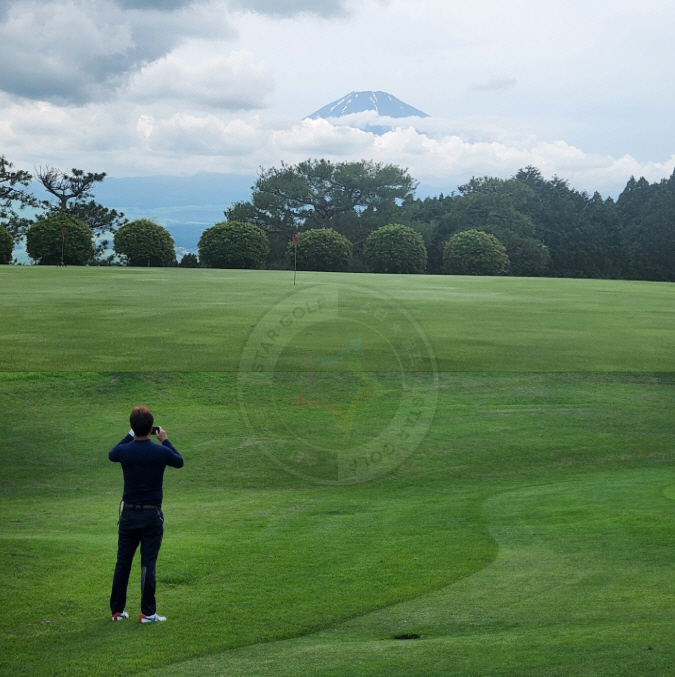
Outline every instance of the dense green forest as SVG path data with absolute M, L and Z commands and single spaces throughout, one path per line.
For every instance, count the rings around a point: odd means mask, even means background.
M 617 200 L 575 190 L 562 178 L 545 179 L 539 170 L 529 166 L 508 179 L 489 177 L 474 178 L 450 194 L 421 199 L 415 197 L 416 181 L 403 169 L 366 162 L 334 164 L 321 160 L 261 172 L 250 202 L 234 204 L 225 216 L 257 223 L 277 244 L 286 244 L 292 232 L 319 227 L 332 228 L 346 236 L 354 244 L 355 269 L 369 233 L 391 222 L 411 227 L 423 236 L 428 256 L 427 273 L 443 273 L 443 248 L 448 239 L 458 232 L 475 229 L 495 236 L 507 248 L 510 275 L 659 280 L 675 281 L 675 175 L 656 183 L 631 177 Z M 283 246 L 272 247 L 271 263 L 284 252 Z

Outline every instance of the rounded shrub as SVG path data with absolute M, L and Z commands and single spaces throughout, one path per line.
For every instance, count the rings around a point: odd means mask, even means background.
M 259 227 L 249 223 L 231 221 L 216 224 L 203 232 L 198 242 L 199 260 L 211 267 L 218 268 L 260 268 L 264 263 L 269 252 L 270 246 L 267 236 Z
M 29 256 L 37 263 L 41 265 L 56 265 L 60 263 L 63 249 L 63 262 L 68 265 L 84 265 L 92 262 L 96 254 L 91 231 L 86 224 L 64 213 L 57 213 L 43 219 L 39 219 L 29 227 L 26 233 L 26 250 Z M 62 238 L 62 229 L 65 229 L 65 236 Z
M 114 249 L 116 253 L 127 257 L 128 265 L 133 266 L 145 266 L 160 267 L 174 264 L 176 257 L 174 240 L 168 231 L 160 225 L 149 219 L 139 219 L 126 224 L 118 229 L 114 235 Z
M 0 264 L 9 264 L 12 259 L 12 254 L 14 246 L 13 238 L 10 232 L 4 227 L 0 225 Z
M 310 271 L 333 271 L 342 272 L 347 269 L 352 252 L 352 244 L 346 237 L 331 228 L 324 229 L 311 229 L 300 233 L 300 241 L 297 247 L 297 261 L 298 269 Z M 294 255 L 292 242 L 288 244 L 288 253 L 292 260 Z
M 446 242 L 443 252 L 444 271 L 449 274 L 466 275 L 484 275 L 488 276 L 505 274 L 509 267 L 509 259 L 504 246 L 495 236 L 475 229 L 458 232 Z
M 427 253 L 422 236 L 412 228 L 397 224 L 390 224 L 374 231 L 368 236 L 364 248 L 364 257 L 374 272 L 383 273 L 422 273 L 426 270 L 427 258 Z

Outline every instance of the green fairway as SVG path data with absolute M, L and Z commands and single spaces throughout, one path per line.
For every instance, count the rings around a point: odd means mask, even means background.
M 337 353 L 356 340 L 362 340 L 365 371 L 437 370 L 444 371 L 664 371 L 675 369 L 675 286 L 668 283 L 560 279 L 300 273 L 295 290 L 290 272 L 161 268 L 72 268 L 1 266 L 0 271 L 0 370 L 77 371 L 224 371 L 240 369 L 242 355 L 262 321 L 295 317 L 301 326 L 275 364 L 275 371 L 304 369 L 306 354 L 318 350 Z M 326 296 L 322 313 L 310 314 L 306 302 L 317 303 L 317 294 Z
M 253 436 L 239 406 L 237 374 L 118 374 L 6 374 L 0 377 L 2 492 L 0 496 L 0 568 L 4 583 L 0 597 L 0 673 L 19 675 L 464 675 L 671 675 L 675 669 L 674 609 L 675 483 L 672 453 L 675 376 L 669 374 L 551 373 L 476 373 L 424 375 L 415 387 L 438 393 L 434 421 L 421 444 L 395 468 L 362 484 L 325 486 L 282 470 L 276 456 Z M 107 461 L 107 452 L 125 433 L 131 404 L 148 404 L 186 460 L 183 470 L 167 470 L 165 485 L 166 538 L 158 562 L 158 610 L 170 619 L 158 626 L 110 622 L 107 604 L 116 546 L 116 509 L 122 486 L 120 467 Z M 295 409 L 319 443 L 346 434 L 327 409 Z M 358 417 L 390 416 L 391 402 L 386 394 L 371 400 L 354 417 L 354 435 L 365 436 Z M 127 609 L 138 614 L 138 567 L 135 563 Z M 334 373 L 335 392 L 354 388 L 354 373 Z M 277 394 L 280 404 L 296 395 L 289 383 L 280 383 Z M 389 375 L 372 376 L 373 388 L 387 388 Z M 419 634 L 416 640 L 393 640 L 400 634 Z
M 675 666 L 673 566 L 675 562 L 675 470 L 672 463 L 675 395 L 675 287 L 669 284 L 619 281 L 300 273 L 297 288 L 285 271 L 14 267 L 0 267 L 0 574 L 0 674 L 53 675 L 401 676 L 415 675 L 673 675 Z M 158 611 L 170 619 L 159 626 L 138 625 L 138 561 L 131 576 L 127 623 L 110 623 L 108 601 L 115 558 L 117 507 L 122 491 L 121 468 L 107 460 L 107 452 L 127 432 L 130 407 L 141 402 L 150 407 L 186 460 L 183 470 L 167 469 L 165 484 L 166 537 L 158 563 Z
M 328 676 L 479 675 L 671 675 L 675 670 L 675 638 L 672 627 L 675 592 L 671 580 L 675 543 L 675 521 L 673 517 L 673 471 L 647 471 L 620 472 L 507 492 L 485 502 L 485 522 L 500 549 L 498 559 L 483 570 L 448 587 L 300 638 L 244 648 L 150 672 L 150 676 L 219 674 L 234 677 Z M 418 641 L 396 641 L 395 635 L 419 635 Z M 660 524 L 645 526 L 656 518 Z

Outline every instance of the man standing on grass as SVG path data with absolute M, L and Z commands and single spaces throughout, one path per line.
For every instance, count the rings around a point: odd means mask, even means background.
M 155 592 L 156 582 L 155 567 L 163 535 L 162 492 L 163 476 L 166 465 L 180 469 L 184 464 L 183 459 L 167 438 L 167 433 L 160 427 L 153 427 L 154 417 L 147 407 L 139 406 L 133 409 L 130 416 L 131 430 L 109 453 L 109 460 L 121 463 L 124 477 L 124 490 L 120 511 L 117 561 L 114 573 L 110 603 L 113 621 L 124 620 L 130 616 L 125 610 L 128 581 L 133 559 L 139 543 L 141 547 L 141 613 L 138 622 L 145 623 L 165 621 L 165 617 L 156 614 Z M 161 444 L 151 442 L 151 434 L 156 435 Z

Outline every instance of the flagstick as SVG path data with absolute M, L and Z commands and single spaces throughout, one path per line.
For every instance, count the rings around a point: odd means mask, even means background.
M 294 248 L 294 286 L 296 285 L 297 267 L 297 247 L 300 242 L 300 238 L 298 234 L 299 233 L 295 233 L 292 238 L 292 244 Z
M 62 252 L 60 265 L 61 267 L 65 267 L 64 258 L 65 238 L 67 231 L 66 227 L 62 227 L 60 231 L 61 232 L 62 240 Z

